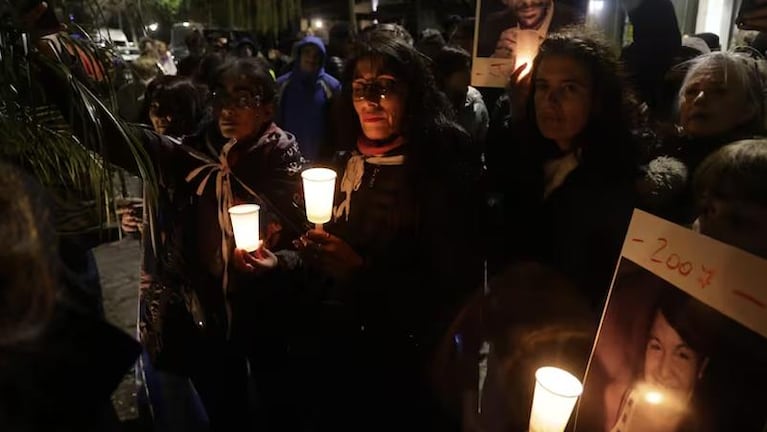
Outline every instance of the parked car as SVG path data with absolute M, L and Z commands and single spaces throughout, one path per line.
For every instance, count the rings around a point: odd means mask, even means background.
M 129 40 L 127 36 L 121 29 L 105 28 L 99 28 L 92 36 L 96 43 L 105 46 L 109 45 L 113 46 L 117 54 L 126 62 L 133 62 L 140 54 L 139 48 L 133 42 Z

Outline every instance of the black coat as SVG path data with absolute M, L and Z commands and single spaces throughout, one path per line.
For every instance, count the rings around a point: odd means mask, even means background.
M 502 142 L 508 143 L 499 162 L 505 168 L 504 176 L 500 174 L 498 187 L 503 197 L 503 221 L 501 244 L 496 244 L 496 257 L 503 265 L 510 260 L 527 259 L 547 264 L 570 278 L 594 308 L 600 309 L 607 292 L 636 199 L 634 182 L 637 176 L 637 168 L 631 166 L 607 168 L 595 166 L 587 161 L 582 161 L 548 197 L 544 199 L 543 157 L 538 148 L 545 144 L 527 145 L 512 133 L 514 128 L 508 128 Z
M 292 319 L 295 330 L 290 343 L 292 359 L 301 358 L 297 390 L 290 394 L 304 394 L 315 412 L 310 422 L 322 430 L 443 430 L 435 396 L 431 391 L 429 370 L 437 344 L 461 304 L 471 291 L 480 288 L 482 272 L 474 236 L 479 196 L 475 190 L 479 169 L 473 158 L 460 150 L 470 147 L 465 132 L 450 128 L 434 141 L 445 147 L 417 172 L 408 158 L 404 165 L 380 166 L 366 163 L 360 188 L 352 194 L 350 216 L 325 225 L 327 231 L 345 240 L 364 260 L 364 265 L 349 280 L 337 281 L 309 271 L 301 308 L 296 307 Z M 337 170 L 339 181 L 343 176 L 348 155 L 339 159 Z M 338 190 L 336 196 L 340 202 L 345 196 Z M 420 143 L 408 142 L 403 149 Z
M 89 314 L 82 313 L 64 304 L 59 304 L 50 323 L 37 338 L 26 343 L 0 349 L 0 430 L 17 432 L 50 431 L 107 431 L 116 425 L 116 418 L 111 403 L 111 394 L 136 360 L 141 350 L 140 345 L 132 338 L 116 328 Z

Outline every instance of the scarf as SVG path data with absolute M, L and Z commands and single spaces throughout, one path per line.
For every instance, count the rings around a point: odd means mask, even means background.
M 228 156 L 233 146 L 238 142 L 233 138 L 222 147 L 217 160 L 205 154 L 190 151 L 190 155 L 205 163 L 194 169 L 187 175 L 185 180 L 189 183 L 202 174 L 204 175 L 196 190 L 196 196 L 202 196 L 209 181 L 214 178 L 218 209 L 218 220 L 221 231 L 221 250 L 224 267 L 223 271 L 222 286 L 224 293 L 227 318 L 227 336 L 231 330 L 231 306 L 229 302 L 227 293 L 228 287 L 228 266 L 230 258 L 230 248 L 233 238 L 233 230 L 228 210 L 234 203 L 234 198 L 231 187 L 232 181 L 239 183 L 244 189 L 254 197 L 259 197 L 256 193 L 236 177 L 232 172 L 228 160 Z M 200 322 L 198 316 L 195 321 Z
M 353 192 L 358 190 L 361 184 L 364 172 L 366 162 L 374 165 L 385 166 L 394 166 L 404 164 L 405 159 L 405 155 L 383 156 L 387 153 L 402 146 L 405 142 L 404 137 L 398 136 L 393 139 L 382 142 L 371 141 L 364 137 L 360 137 L 357 142 L 357 149 L 348 160 L 340 186 L 340 189 L 345 195 L 344 201 L 334 209 L 334 219 L 337 220 L 344 216 L 347 222 L 351 211 L 351 197 Z
M 544 180 L 545 184 L 543 197 L 546 199 L 558 188 L 563 184 L 569 174 L 579 166 L 580 151 L 573 151 L 559 158 L 547 161 L 544 165 Z

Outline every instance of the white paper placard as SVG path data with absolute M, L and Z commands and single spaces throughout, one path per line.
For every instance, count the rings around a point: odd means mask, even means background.
M 575 432 L 746 431 L 763 431 L 767 425 L 767 319 L 767 261 L 738 249 L 636 209 L 627 233 L 584 381 L 584 392 L 578 408 Z

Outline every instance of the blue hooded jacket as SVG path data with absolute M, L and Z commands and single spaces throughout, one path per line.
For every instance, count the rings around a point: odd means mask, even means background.
M 296 47 L 296 53 L 293 71 L 281 76 L 277 80 L 279 91 L 279 107 L 276 117 L 276 122 L 281 128 L 295 134 L 298 143 L 303 156 L 310 160 L 316 160 L 319 155 L 321 145 L 326 135 L 327 112 L 330 100 L 334 94 L 340 91 L 340 85 L 339 81 L 327 74 L 322 66 L 313 74 L 308 74 L 300 69 L 300 50 L 309 43 L 318 47 L 322 56 L 319 63 L 324 66 L 326 51 L 323 41 L 315 36 L 306 36 Z

